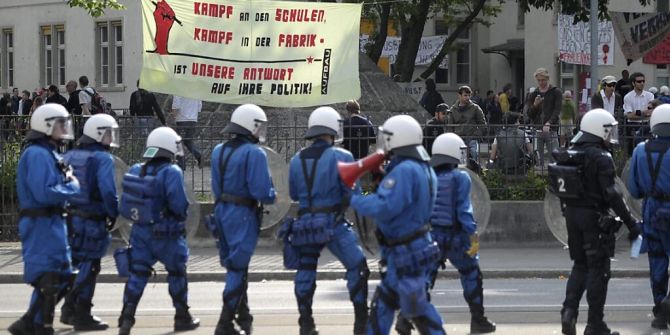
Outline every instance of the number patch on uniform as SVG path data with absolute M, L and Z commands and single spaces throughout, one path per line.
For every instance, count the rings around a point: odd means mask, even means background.
M 136 208 L 132 208 L 131 211 L 131 219 L 134 221 L 138 221 L 139 219 L 139 210 Z
M 568 191 L 565 188 L 565 180 L 562 178 L 558 178 L 557 181 L 559 185 L 558 190 L 559 192 L 564 193 Z

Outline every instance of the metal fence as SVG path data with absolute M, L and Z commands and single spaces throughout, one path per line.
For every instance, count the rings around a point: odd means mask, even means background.
M 548 149 L 540 144 L 553 141 L 557 145 L 568 143 L 575 126 L 569 125 L 552 131 L 550 136 L 541 132 L 541 126 L 518 126 L 488 125 L 479 127 L 480 135 L 473 137 L 463 137 L 467 144 L 477 143 L 477 149 L 472 151 L 471 162 L 481 167 L 480 174 L 488 188 L 492 200 L 506 199 L 513 200 L 542 199 L 546 184 L 546 168 L 551 160 L 549 153 L 542 155 L 542 151 Z M 0 116 L 0 241 L 18 240 L 16 227 L 18 206 L 15 183 L 15 178 L 22 141 L 30 121 L 27 117 L 13 116 Z M 211 152 L 216 145 L 228 139 L 228 135 L 223 133 L 223 127 L 198 124 L 191 138 L 184 138 L 185 142 L 192 141 L 202 155 L 202 164 L 200 168 L 191 152 L 186 149 L 185 179 L 188 186 L 192 188 L 198 200 L 206 201 L 211 199 L 210 174 Z M 112 151 L 129 165 L 140 162 L 147 136 L 151 129 L 159 125 L 157 121 L 152 119 L 121 116 L 118 120 L 120 127 L 120 147 Z M 310 143 L 303 138 L 307 126 L 284 120 L 283 125 L 269 125 L 266 145 L 272 148 L 288 162 L 294 154 Z M 614 149 L 614 157 L 620 173 L 630 156 L 634 142 L 643 140 L 650 135 L 643 124 L 621 125 L 619 139 L 624 144 Z M 527 155 L 519 159 L 519 166 L 512 167 L 502 164 L 503 148 L 508 141 L 522 143 L 522 148 L 528 148 Z M 374 151 L 374 136 L 356 138 L 344 143 L 356 152 Z M 448 125 L 434 125 L 425 129 L 424 145 L 430 147 L 436 135 L 442 132 L 454 130 Z M 349 130 L 352 137 L 365 132 L 366 127 L 353 127 Z M 75 118 L 77 136 L 81 134 L 84 119 Z M 497 159 L 492 163 L 488 163 L 495 146 Z M 531 161 L 524 164 L 522 158 Z

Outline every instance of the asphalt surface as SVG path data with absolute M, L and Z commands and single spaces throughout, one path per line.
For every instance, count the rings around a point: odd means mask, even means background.
M 492 279 L 484 281 L 487 315 L 498 323 L 498 334 L 520 335 L 531 334 L 560 334 L 559 313 L 564 294 L 566 279 Z M 250 284 L 249 293 L 250 305 L 255 316 L 254 334 L 298 334 L 297 320 L 298 316 L 293 291 L 293 283 L 289 281 L 261 281 Z M 611 280 L 605 316 L 611 328 L 626 334 L 670 334 L 652 330 L 649 326 L 651 319 L 651 297 L 648 280 L 627 278 Z M 317 325 L 323 335 L 336 334 L 350 334 L 353 322 L 353 313 L 346 289 L 346 282 L 342 280 L 319 281 L 314 301 L 314 312 Z M 166 284 L 160 283 L 154 284 L 150 283 L 146 289 L 138 310 L 137 321 L 132 334 L 165 334 L 171 332 L 173 312 Z M 443 279 L 438 281 L 432 295 L 434 303 L 444 318 L 444 327 L 449 335 L 469 334 L 469 315 L 458 280 Z M 189 285 L 189 301 L 193 316 L 201 318 L 202 327 L 187 334 L 212 334 L 220 313 L 223 282 L 197 282 Z M 8 326 L 23 313 L 27 305 L 31 290 L 29 286 L 21 284 L 2 284 L 0 290 L 3 301 L 0 307 L 0 333 L 5 333 Z M 95 334 L 117 334 L 116 321 L 122 306 L 123 284 L 99 284 L 96 291 L 94 312 L 114 326 L 105 332 L 95 332 Z M 70 327 L 57 323 L 55 328 L 60 335 L 73 333 Z M 578 331 L 583 330 L 586 313 L 585 303 L 583 300 Z M 370 281 L 369 294 L 371 298 L 378 281 Z

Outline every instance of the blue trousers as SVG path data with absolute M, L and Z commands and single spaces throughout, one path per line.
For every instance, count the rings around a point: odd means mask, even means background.
M 367 329 L 367 335 L 388 335 L 394 320 L 395 311 L 399 310 L 403 316 L 411 319 L 421 334 L 436 335 L 446 334 L 442 327 L 442 320 L 438 312 L 428 299 L 427 290 L 433 265 L 420 267 L 420 270 L 414 273 L 399 273 L 394 260 L 400 255 L 424 248 L 427 243 L 432 243 L 428 238 L 419 238 L 408 245 L 392 248 L 382 247 L 382 270 L 386 265 L 386 273 L 382 272 L 382 280 L 376 291 L 371 304 L 369 321 Z
M 312 245 L 299 247 L 300 251 L 300 264 L 295 277 L 295 287 L 294 292 L 296 297 L 301 318 L 306 317 L 311 319 L 313 297 L 316 287 L 317 267 L 318 259 L 323 248 L 327 247 L 330 251 L 347 269 L 346 276 L 350 300 L 355 304 L 367 304 L 367 295 L 368 291 L 367 280 L 369 272 L 364 254 L 359 244 L 358 237 L 347 223 L 337 223 L 335 229 L 334 234 L 331 240 L 325 245 Z
M 437 242 L 440 248 L 440 257 L 441 261 L 434 266 L 431 272 L 431 289 L 435 282 L 439 268 L 447 260 L 459 271 L 461 284 L 463 288 L 463 295 L 473 314 L 483 316 L 483 289 L 482 274 L 478 262 L 479 256 L 470 257 L 467 253 L 470 247 L 470 237 L 466 232 L 458 230 L 450 231 L 439 231 L 435 229 L 431 232 L 433 240 Z
M 106 253 L 111 240 L 111 236 L 107 230 L 105 221 L 84 220 L 79 217 L 75 216 L 72 220 L 73 233 L 70 242 L 72 253 L 73 264 L 79 271 L 76 277 L 72 293 L 67 297 L 66 301 L 70 303 L 75 303 L 79 301 L 86 303 L 91 303 L 94 294 L 97 277 L 101 269 L 100 265 L 101 259 Z
M 647 247 L 648 257 L 650 272 L 650 283 L 655 307 L 654 308 L 654 315 L 660 312 L 659 304 L 668 296 L 668 283 L 669 279 L 668 275 L 669 259 L 666 247 L 662 240 L 646 235 L 645 240 Z
M 168 273 L 168 290 L 173 302 L 173 306 L 178 310 L 187 309 L 188 305 L 187 300 L 188 286 L 186 274 L 186 264 L 189 252 L 185 237 L 159 239 L 152 236 L 152 230 L 150 226 L 142 226 L 135 224 L 132 229 L 130 241 L 131 274 L 124 291 L 124 306 L 136 307 L 148 282 L 154 264 L 159 261 L 164 265 Z

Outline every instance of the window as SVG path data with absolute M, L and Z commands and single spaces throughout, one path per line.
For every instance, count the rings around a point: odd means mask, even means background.
M 661 64 L 656 66 L 656 79 L 654 84 L 658 87 L 663 86 L 669 86 L 670 80 L 669 81 L 670 75 L 670 73 L 669 68 L 667 64 Z
M 0 87 L 4 88 L 8 88 L 14 86 L 14 61 L 13 56 L 14 52 L 13 43 L 13 31 L 10 29 L 0 29 Z
M 435 73 L 435 82 L 439 84 L 448 84 L 452 83 L 461 84 L 470 84 L 471 76 L 471 54 L 470 29 L 468 28 L 459 33 L 458 37 L 454 43 L 459 48 L 457 51 L 449 53 L 441 63 Z M 435 31 L 436 35 L 448 35 L 449 29 L 444 20 L 435 20 Z
M 569 90 L 575 92 L 575 75 L 576 65 L 567 63 L 563 62 L 560 62 L 560 86 L 563 91 Z
M 41 86 L 46 87 L 53 84 L 64 86 L 66 79 L 65 74 L 66 70 L 65 61 L 66 55 L 65 32 L 64 25 L 41 26 L 41 45 L 40 68 Z
M 96 38 L 98 47 L 96 54 L 96 74 L 98 86 L 107 87 L 119 87 L 123 86 L 124 79 L 123 72 L 123 26 L 121 21 L 107 21 L 98 23 L 96 31 Z

